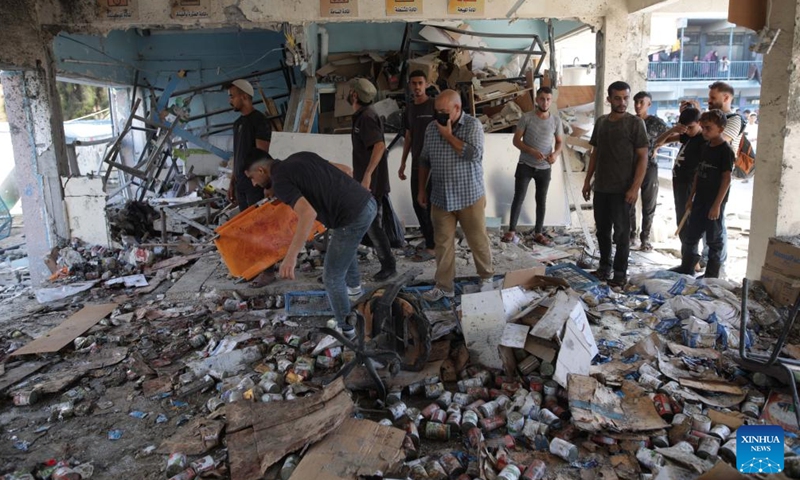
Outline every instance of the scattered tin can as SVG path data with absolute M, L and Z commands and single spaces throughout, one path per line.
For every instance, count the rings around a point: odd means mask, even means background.
M 490 417 L 495 415 L 499 409 L 499 404 L 495 401 L 491 401 L 483 404 L 478 407 L 478 412 L 485 417 Z
M 479 418 L 476 412 L 472 410 L 465 410 L 462 415 L 461 428 L 462 432 L 467 432 L 478 426 Z
M 708 459 L 709 457 L 717 455 L 720 449 L 721 442 L 719 438 L 712 436 L 707 436 L 701 440 L 697 449 L 696 455 L 701 458 Z
M 225 404 L 225 402 L 221 399 L 217 397 L 210 397 L 206 404 L 206 407 L 209 412 L 213 412 Z
M 537 376 L 529 377 L 529 389 L 534 392 L 542 392 L 544 385 L 544 381 L 541 377 Z
M 502 427 L 507 423 L 504 417 L 497 415 L 496 416 L 484 418 L 479 421 L 479 425 L 483 431 L 488 432 L 493 431 Z
M 297 398 L 295 394 L 290 390 L 289 390 L 285 392 L 284 396 L 283 396 L 285 400 L 294 400 Z
M 435 399 L 439 397 L 445 390 L 443 383 L 439 382 L 434 384 L 425 385 L 424 387 L 425 397 L 429 399 Z
M 521 435 L 525 424 L 525 420 L 522 414 L 516 411 L 512 411 L 507 414 L 507 430 L 509 435 L 513 436 L 517 436 Z
M 436 402 L 443 408 L 447 408 L 453 401 L 453 393 L 446 390 L 437 398 Z
M 448 478 L 452 478 L 456 476 L 460 475 L 464 473 L 466 469 L 465 468 L 458 459 L 458 458 L 450 453 L 441 456 L 439 461 L 448 477 Z
M 389 427 L 391 427 L 395 424 L 390 419 L 384 418 L 385 419 L 381 419 L 378 423 L 381 425 Z
M 556 429 L 560 429 L 562 425 L 560 418 L 548 409 L 544 408 L 539 411 L 538 420 L 541 422 L 546 424 L 552 428 Z
M 638 381 L 643 386 L 652 390 L 656 390 L 662 386 L 663 382 L 656 377 L 651 375 L 645 374 L 641 374 Z
M 532 355 L 530 355 L 521 362 L 517 366 L 519 370 L 523 375 L 527 375 L 537 370 L 540 366 L 540 362 L 538 358 Z
M 291 476 L 296 468 L 301 458 L 297 455 L 289 455 L 286 459 L 281 469 L 280 474 L 281 480 L 288 480 Z
M 261 402 L 264 403 L 275 402 L 284 400 L 284 396 L 279 393 L 269 393 L 261 396 Z
M 705 415 L 699 414 L 693 414 L 692 417 L 692 429 L 700 432 L 707 433 L 711 430 L 711 421 L 709 417 Z
M 719 450 L 718 455 L 726 461 L 731 464 L 736 464 L 736 454 L 737 440 L 735 436 L 721 446 Z
M 674 414 L 671 406 L 669 398 L 667 395 L 659 393 L 653 396 L 653 402 L 657 412 L 660 416 L 666 420 L 671 420 Z
M 315 362 L 316 366 L 322 369 L 330 369 L 336 367 L 336 358 L 322 355 L 318 355 Z
M 186 455 L 182 453 L 173 453 L 168 457 L 166 471 L 166 475 L 169 477 L 176 475 L 186 469 L 188 465 L 188 459 Z
M 203 334 L 197 334 L 190 338 L 189 342 L 191 346 L 195 348 L 199 348 L 203 347 L 206 343 L 207 339 L 206 338 Z
M 436 403 L 431 403 L 423 409 L 420 412 L 422 416 L 426 419 L 430 419 L 434 412 L 441 410 L 441 407 Z
M 388 407 L 390 413 L 395 421 L 400 419 L 405 413 L 408 407 L 405 403 L 402 401 Z
M 469 395 L 465 393 L 459 393 L 454 394 L 452 399 L 453 403 L 455 403 L 463 407 L 469 404 L 473 401 L 473 398 Z
M 522 480 L 539 480 L 543 479 L 546 472 L 546 464 L 542 460 L 536 459 L 525 469 L 520 478 Z
M 447 420 L 447 416 L 446 411 L 439 409 L 438 408 L 431 416 L 430 421 L 436 423 L 444 424 Z
M 679 414 L 675 414 L 671 422 L 672 425 L 677 425 L 681 424 L 688 418 L 686 414 L 681 413 L 677 413 Z
M 639 367 L 638 371 L 640 375 L 648 375 L 653 376 L 657 378 L 661 376 L 661 372 L 651 365 L 646 363 L 644 363 Z
M 422 418 L 420 410 L 414 407 L 408 407 L 404 415 L 405 417 L 414 423 L 419 426 Z
M 519 480 L 521 473 L 519 468 L 514 465 L 507 465 L 500 473 L 497 477 L 497 480 Z
M 461 413 L 462 410 L 460 405 L 454 402 L 448 405 L 446 410 L 448 414 L 449 415 L 450 415 L 457 412 Z
M 36 388 L 29 389 L 24 389 L 16 391 L 13 396 L 13 401 L 14 405 L 19 406 L 27 406 L 35 404 L 40 398 L 40 390 Z
M 467 431 L 467 443 L 470 448 L 476 449 L 480 447 L 484 440 L 483 432 L 477 427 L 474 427 Z
M 613 445 L 617 444 L 617 440 L 611 437 L 603 435 L 594 435 L 589 439 L 593 442 L 599 445 Z
M 486 401 L 481 399 L 479 399 L 469 404 L 464 407 L 464 410 L 471 410 L 477 412 L 478 412 L 480 407 L 486 403 Z
M 481 382 L 481 386 L 489 385 L 492 379 L 492 374 L 488 371 L 486 370 L 482 370 L 473 375 L 473 378 L 477 379 Z
M 716 424 L 718 425 L 713 426 L 709 433 L 722 441 L 725 441 L 731 433 L 731 431 L 729 427 L 725 425 L 721 424 Z
M 469 387 L 466 392 L 471 398 L 476 399 L 488 400 L 492 397 L 488 389 L 484 387 Z
M 417 425 L 411 421 L 406 422 L 404 427 L 406 434 L 412 441 L 414 445 L 418 448 L 420 443 L 420 437 Z
M 462 415 L 460 411 L 454 412 L 448 415 L 446 422 L 453 430 L 460 428 L 461 423 L 462 419 Z
M 747 396 L 747 401 L 755 404 L 762 408 L 766 402 L 766 397 L 762 393 L 755 391 L 750 391 Z
M 544 378 L 548 378 L 552 377 L 555 371 L 555 368 L 553 364 L 549 362 L 542 362 L 540 366 L 539 371 L 540 375 Z
M 558 390 L 559 386 L 557 382 L 553 380 L 549 380 L 544 383 L 543 388 L 543 392 L 545 396 L 555 396 Z
M 409 394 L 413 396 L 413 395 L 417 395 L 421 394 L 424 390 L 424 385 L 425 385 L 424 381 L 419 381 L 408 385 Z
M 425 427 L 425 437 L 432 440 L 436 440 L 445 441 L 449 440 L 450 436 L 450 426 L 442 423 L 428 422 Z
M 658 467 L 664 466 L 665 460 L 663 456 L 653 450 L 646 448 L 640 448 L 636 453 L 636 457 L 640 464 L 649 469 L 654 470 Z
M 273 381 L 265 380 L 261 380 L 258 385 L 264 393 L 278 393 L 282 390 L 279 385 Z
M 578 450 L 575 445 L 560 438 L 556 437 L 551 440 L 549 449 L 551 453 L 571 463 L 577 460 L 578 456 Z
M 428 479 L 430 478 L 423 464 L 421 463 L 417 463 L 412 465 L 411 464 L 410 472 L 411 478 L 418 479 Z
M 691 434 L 687 434 L 684 438 L 682 442 L 688 444 L 695 452 L 699 447 L 701 439 L 699 436 L 694 435 L 690 433 Z
M 685 402 L 683 408 L 683 413 L 690 417 L 696 414 L 702 414 L 702 405 Z
M 190 467 L 198 474 L 201 474 L 213 470 L 216 465 L 216 463 L 212 456 L 208 455 L 200 459 L 194 461 L 190 463 Z
M 486 441 L 487 447 L 497 449 L 502 447 L 508 450 L 513 450 L 516 446 L 516 440 L 510 435 L 504 435 L 499 437 L 495 437 Z
M 760 414 L 760 407 L 756 403 L 749 401 L 744 401 L 741 406 L 741 412 L 750 417 L 754 418 L 758 418 Z
M 413 440 L 407 434 L 403 441 L 402 447 L 406 455 L 407 460 L 411 459 L 415 459 L 419 457 L 418 446 L 414 444 Z
M 661 448 L 665 448 L 669 447 L 669 441 L 668 437 L 665 433 L 664 435 L 655 435 L 651 437 L 651 444 L 655 447 Z

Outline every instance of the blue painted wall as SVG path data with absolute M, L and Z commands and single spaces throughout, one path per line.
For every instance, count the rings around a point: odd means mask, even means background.
M 54 53 L 59 73 L 67 77 L 75 76 L 100 82 L 114 83 L 122 85 L 129 85 L 133 83 L 135 67 L 138 63 L 138 41 L 140 37 L 132 30 L 111 32 L 105 37 L 98 36 L 61 34 L 55 37 L 53 44 Z

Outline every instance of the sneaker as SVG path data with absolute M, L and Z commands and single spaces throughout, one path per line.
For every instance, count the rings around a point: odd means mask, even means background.
M 608 270 L 605 270 L 599 269 L 588 273 L 596 278 L 602 282 L 602 281 L 606 281 L 612 276 L 612 272 Z
M 360 285 L 356 287 L 347 287 L 347 292 L 348 296 L 353 297 L 359 297 L 363 294 L 363 290 L 361 285 Z
M 341 331 L 343 336 L 349 340 L 351 340 L 355 339 L 356 335 L 355 328 L 351 325 L 344 323 L 343 324 L 339 324 L 339 328 Z
M 435 302 L 444 298 L 454 298 L 454 292 L 449 292 L 442 289 L 436 286 L 430 290 L 422 294 L 423 299 L 429 302 Z
M 397 272 L 395 268 L 390 269 L 382 269 L 373 276 L 372 279 L 377 282 L 385 281 L 395 275 Z

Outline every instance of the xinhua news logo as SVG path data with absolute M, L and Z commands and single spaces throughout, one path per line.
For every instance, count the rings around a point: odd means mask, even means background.
M 781 473 L 784 468 L 784 431 L 780 426 L 770 425 L 752 425 L 750 426 L 742 426 L 737 430 L 736 459 L 739 471 L 743 473 L 753 474 L 760 473 Z

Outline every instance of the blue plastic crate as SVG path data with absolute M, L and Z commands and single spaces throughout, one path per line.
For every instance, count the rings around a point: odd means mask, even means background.
M 333 316 L 334 314 L 331 308 L 326 291 L 322 290 L 320 291 L 304 291 L 288 292 L 284 294 L 285 306 L 285 311 L 288 316 Z
M 546 268 L 546 275 L 562 279 L 568 282 L 573 289 L 578 290 L 585 290 L 599 284 L 600 281 L 582 269 L 571 263 L 563 263 L 552 266 Z

